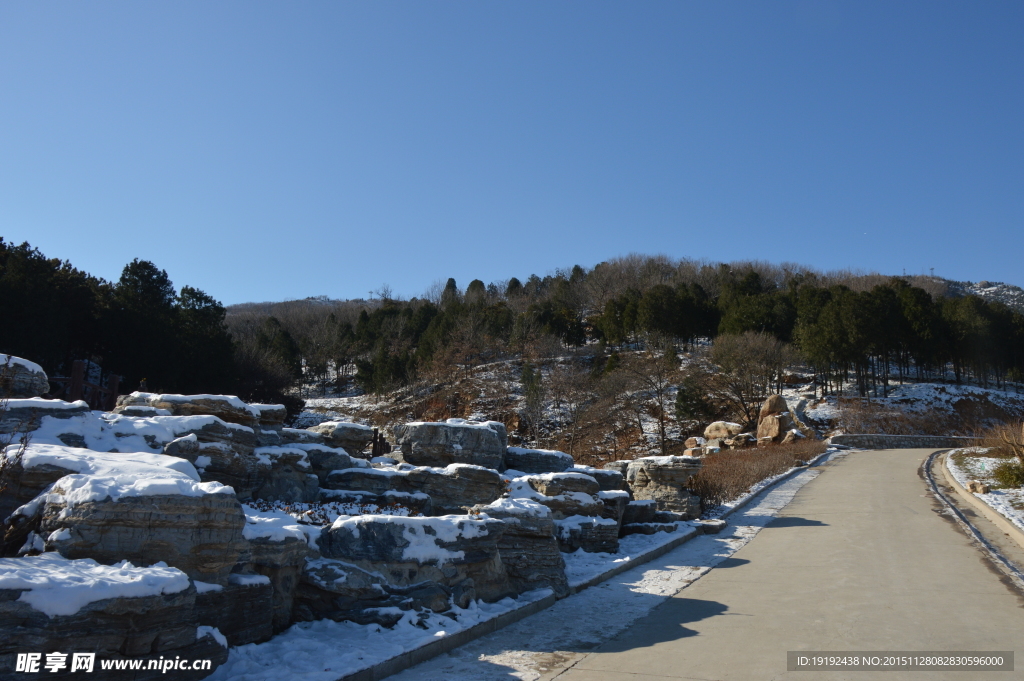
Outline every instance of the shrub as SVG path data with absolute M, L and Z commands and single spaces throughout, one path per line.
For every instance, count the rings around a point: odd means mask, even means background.
M 826 450 L 824 441 L 805 440 L 796 443 L 737 450 L 725 450 L 713 455 L 704 457 L 702 470 L 690 479 L 687 486 L 692 493 L 700 497 L 702 513 L 742 495 L 760 481 L 782 473 L 795 465 L 797 461 L 807 461 Z
M 1019 488 L 1024 487 L 1024 464 L 1017 460 L 1011 459 L 999 464 L 992 472 L 993 479 L 1003 488 Z

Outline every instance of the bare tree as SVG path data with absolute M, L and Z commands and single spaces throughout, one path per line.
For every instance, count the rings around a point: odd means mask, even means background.
M 669 415 L 669 401 L 672 390 L 680 375 L 679 365 L 672 353 L 651 351 L 628 356 L 623 359 L 621 370 L 633 378 L 641 396 L 649 407 L 648 412 L 658 420 L 660 450 L 662 455 L 666 455 L 668 450 L 666 425 Z
M 748 331 L 740 335 L 725 335 L 717 337 L 710 351 L 709 358 L 720 370 L 715 381 L 719 398 L 731 404 L 739 415 L 749 423 L 754 421 L 759 406 L 768 395 L 779 391 L 782 387 L 783 370 L 798 359 L 795 350 L 789 345 L 768 334 Z

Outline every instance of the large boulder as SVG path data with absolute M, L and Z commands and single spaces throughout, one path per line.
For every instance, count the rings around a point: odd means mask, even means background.
M 743 432 L 743 426 L 737 423 L 721 421 L 711 423 L 705 430 L 704 435 L 705 440 L 720 439 L 728 439 Z
M 767 398 L 762 405 L 759 412 L 759 422 L 769 415 L 785 413 L 790 411 L 787 402 L 783 396 L 776 394 Z
M 759 443 L 770 442 L 780 442 L 785 436 L 788 431 L 794 428 L 794 424 L 793 420 L 788 412 L 768 415 L 761 419 L 758 425 L 757 434 L 757 440 Z
M 505 522 L 496 519 L 461 516 L 413 517 L 367 515 L 340 517 L 319 536 L 318 545 L 323 558 L 342 560 L 362 569 L 383 575 L 390 586 L 407 588 L 432 582 L 449 597 L 479 599 L 489 602 L 514 594 L 500 556 L 498 543 L 506 529 Z
M 178 416 L 207 415 L 215 416 L 226 422 L 239 424 L 252 428 L 259 426 L 261 417 L 260 410 L 245 403 L 236 396 L 203 394 L 197 395 L 162 394 L 134 392 L 130 394 L 118 397 L 114 412 L 119 413 L 132 406 L 147 406 L 168 411 L 171 415 Z
M 509 447 L 505 455 L 505 468 L 529 474 L 556 473 L 565 471 L 573 467 L 573 460 L 571 456 L 560 451 Z
M 467 507 L 490 503 L 500 497 L 505 490 L 505 485 L 500 475 L 494 470 L 463 464 L 452 464 L 442 469 L 425 467 L 352 468 L 334 471 L 327 476 L 324 487 L 330 490 L 363 491 L 376 495 L 383 495 L 389 492 L 423 493 L 430 496 L 432 513 L 442 515 L 448 513 L 463 513 Z
M 333 421 L 328 421 L 309 428 L 310 432 L 320 435 L 323 439 L 323 443 L 336 448 L 342 448 L 351 456 L 361 457 L 363 451 L 373 438 L 373 429 L 365 425 L 347 422 Z M 291 434 L 286 434 L 286 437 L 295 437 Z
M 122 497 L 116 500 L 82 501 L 68 502 L 62 495 L 60 480 L 43 506 L 39 534 L 46 538 L 46 547 L 70 559 L 91 558 L 103 563 L 113 564 L 126 559 L 136 564 L 147 565 L 162 561 L 181 570 L 191 578 L 214 583 L 225 583 L 228 575 L 247 546 L 242 536 L 244 516 L 237 500 L 231 492 L 196 496 L 169 494 Z
M 502 519 L 507 526 L 498 544 L 499 552 L 513 592 L 519 593 L 542 588 L 550 588 L 559 597 L 567 595 L 569 588 L 564 561 L 556 536 L 556 526 L 548 508 L 534 501 L 521 499 L 501 499 L 491 504 L 474 507 L 474 512 L 483 513 L 492 518 Z
M 685 487 L 689 479 L 701 469 L 702 464 L 701 459 L 691 457 L 669 456 L 644 457 L 633 461 L 627 467 L 626 479 L 635 500 L 647 499 L 656 501 L 658 510 L 678 512 L 686 519 L 698 518 L 700 511 L 699 498 L 689 492 Z
M 250 404 L 249 406 L 257 411 L 259 415 L 259 425 L 261 429 L 272 429 L 278 431 L 282 430 L 287 416 L 287 410 L 285 406 L 281 404 Z
M 439 467 L 455 463 L 471 464 L 497 470 L 502 469 L 507 445 L 507 435 L 503 424 L 491 421 L 479 423 L 466 421 L 462 419 L 450 419 L 444 423 L 429 423 L 419 422 L 396 426 L 393 431 L 400 449 L 391 455 L 413 465 Z
M 48 378 L 42 367 L 35 363 L 13 355 L 0 354 L 0 395 L 7 399 L 32 398 L 42 396 L 50 391 Z
M 599 517 L 605 512 L 605 504 L 596 496 L 600 489 L 594 479 L 584 475 L 575 473 L 558 473 L 518 478 L 511 482 L 509 496 L 513 499 L 528 499 L 545 506 L 549 509 L 554 519 L 558 520 L 575 516 Z
M 196 591 L 182 571 L 165 567 L 138 568 L 126 563 L 107 567 L 92 560 L 68 560 L 53 552 L 33 557 L 0 559 L 0 668 L 13 671 L 18 653 L 39 652 L 44 654 L 39 671 L 52 678 L 79 678 L 85 671 L 70 672 L 74 653 L 95 654 L 93 672 L 100 671 L 99 660 L 209 659 L 212 665 L 206 670 L 176 670 L 173 677 L 189 680 L 203 679 L 227 659 L 226 643 L 218 632 L 196 626 Z M 167 678 L 164 669 L 149 669 L 145 661 L 141 671 L 102 671 L 97 678 L 125 681 L 148 681 Z M 57 674 L 44 672 L 45 654 L 55 651 L 67 654 L 67 667 Z

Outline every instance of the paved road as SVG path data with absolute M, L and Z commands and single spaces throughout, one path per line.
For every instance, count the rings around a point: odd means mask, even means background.
M 805 486 L 775 520 L 733 556 L 592 653 L 579 656 L 571 667 L 546 676 L 561 681 L 634 681 L 673 679 L 725 680 L 912 679 L 979 679 L 1024 678 L 1023 672 L 786 672 L 787 650 L 890 650 L 915 651 L 1016 650 L 1018 670 L 1024 670 L 1024 599 L 1007 585 L 953 522 L 935 512 L 937 507 L 917 469 L 932 450 L 890 450 L 854 453 L 830 465 L 820 476 Z

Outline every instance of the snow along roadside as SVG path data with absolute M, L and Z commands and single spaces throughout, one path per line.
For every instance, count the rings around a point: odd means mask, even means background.
M 695 523 L 682 522 L 677 532 L 651 535 L 632 535 L 622 540 L 619 554 L 565 554 L 574 595 L 560 601 L 546 589 L 490 604 L 476 603 L 464 611 L 456 609 L 457 621 L 438 614 L 415 626 L 415 612 L 391 629 L 348 622 L 321 621 L 297 624 L 263 644 L 252 644 L 231 649 L 228 662 L 216 671 L 209 681 L 264 681 L 288 678 L 304 681 L 370 681 L 411 668 L 435 669 L 431 657 L 441 661 L 464 657 L 463 649 L 475 648 L 494 637 L 500 643 L 519 630 L 532 631 L 537 622 L 555 621 L 571 636 L 574 627 L 615 634 L 609 622 L 595 613 L 607 612 L 604 600 L 610 588 L 618 599 L 636 599 L 638 593 L 652 595 L 629 605 L 610 604 L 622 610 L 624 627 L 691 582 L 746 543 L 774 514 L 788 503 L 799 488 L 818 475 L 818 470 L 795 468 L 760 484 L 757 490 L 731 503 L 729 514 L 757 499 L 753 509 L 742 514 L 749 527 L 726 528 L 721 534 L 701 536 Z M 640 577 L 641 589 L 624 588 L 637 580 L 633 573 L 642 574 L 642 565 L 701 542 L 704 547 L 688 568 L 655 568 L 655 578 Z M 473 667 L 463 679 L 496 678 L 508 681 L 507 671 L 494 676 Z M 817 463 L 839 451 L 831 450 L 812 461 Z M 412 680 L 421 676 L 403 674 L 401 678 Z M 606 582 L 625 572 L 624 579 Z M 763 487 L 782 482 L 770 491 Z M 551 641 L 562 640 L 550 633 Z M 521 677 L 535 680 L 536 674 Z M 637 611 L 637 602 L 646 606 Z M 440 671 L 438 677 L 450 678 Z M 664 565 L 667 557 L 656 564 Z
M 391 677 L 390 681 L 508 681 L 511 677 L 525 681 L 536 681 L 563 667 L 617 635 L 653 609 L 705 574 L 745 545 L 785 507 L 802 487 L 820 474 L 820 469 L 800 468 L 774 486 L 750 497 L 743 508 L 734 513 L 732 524 L 716 535 L 700 535 L 645 565 L 636 564 L 613 579 L 564 599 L 539 613 Z M 844 455 L 848 452 L 830 451 L 815 461 L 820 464 Z M 358 676 L 345 677 L 343 681 L 361 681 L 383 677 Z

